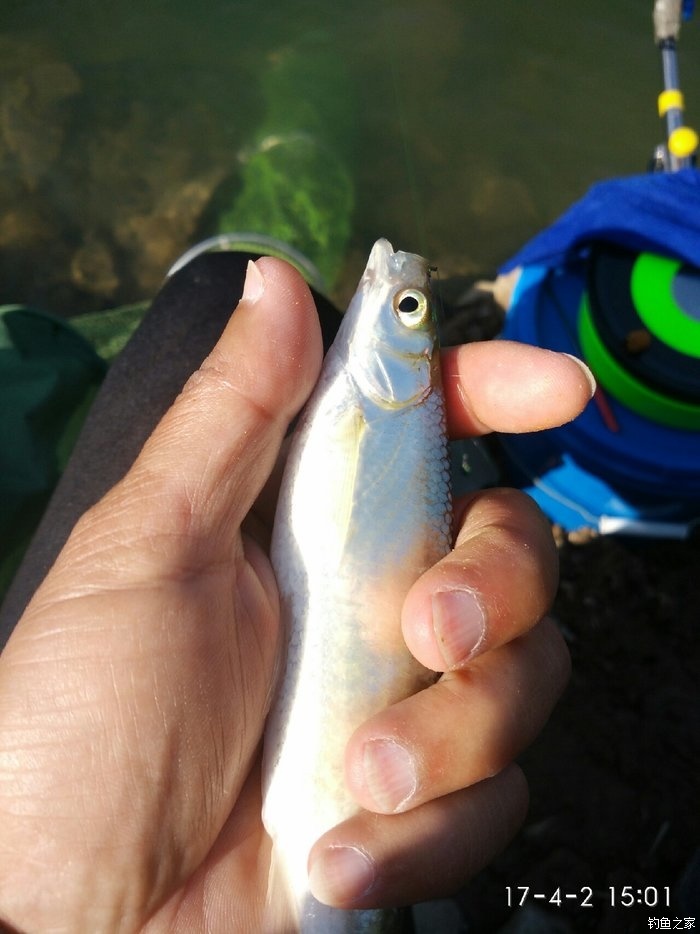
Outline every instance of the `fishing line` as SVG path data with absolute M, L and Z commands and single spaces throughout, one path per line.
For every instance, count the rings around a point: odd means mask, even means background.
M 411 204 L 410 212 L 412 216 L 417 242 L 417 252 L 427 256 L 428 242 L 424 211 L 419 189 L 415 158 L 409 140 L 410 121 L 403 103 L 404 99 L 400 92 L 398 58 L 400 44 L 396 39 L 396 30 L 392 30 L 388 10 L 391 4 L 387 2 L 381 9 L 380 19 L 390 76 L 394 107 L 397 116 L 405 176 Z
M 396 39 L 397 31 L 391 28 L 390 13 L 391 2 L 387 2 L 382 7 L 380 17 L 381 27 L 388 65 L 394 106 L 397 117 L 405 177 L 410 199 L 410 208 L 416 240 L 416 246 L 412 248 L 424 256 L 430 258 L 426 217 L 415 156 L 415 151 L 410 142 L 411 138 L 410 122 L 405 104 L 405 96 L 401 93 L 399 76 L 400 68 L 399 60 L 400 42 Z M 434 299 L 433 306 L 436 324 L 440 330 L 447 318 L 439 269 L 435 263 L 430 266 L 430 290 Z
M 447 317 L 443 297 L 442 282 L 440 276 L 438 265 L 429 265 L 429 278 L 430 290 L 434 300 L 433 308 L 434 312 L 434 319 L 440 333 L 447 320 Z

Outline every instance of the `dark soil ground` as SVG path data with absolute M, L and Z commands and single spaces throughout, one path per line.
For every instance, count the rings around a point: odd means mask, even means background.
M 654 929 L 687 929 L 691 917 L 700 928 L 700 870 L 700 808 L 697 789 L 700 766 L 700 704 L 698 634 L 700 542 L 641 542 L 605 537 L 576 543 L 561 536 L 561 589 L 553 611 L 572 653 L 573 673 L 570 685 L 540 739 L 521 759 L 531 787 L 531 809 L 524 829 L 496 862 L 471 883 L 460 901 L 472 934 L 490 934 L 499 930 L 596 932 L 614 934 Z M 508 906 L 508 886 L 513 906 L 518 905 L 527 885 L 527 905 L 539 907 L 535 918 Z M 666 905 L 665 886 L 670 886 L 670 905 Z M 643 903 L 622 908 L 630 898 Z

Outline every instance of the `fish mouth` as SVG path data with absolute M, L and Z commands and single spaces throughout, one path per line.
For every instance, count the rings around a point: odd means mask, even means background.
M 370 253 L 364 275 L 371 281 L 383 278 L 393 279 L 399 277 L 405 281 L 406 286 L 413 285 L 424 289 L 427 284 L 429 265 L 425 258 L 417 254 L 401 251 L 395 251 L 390 241 L 385 238 L 380 238 L 375 243 Z
M 370 253 L 367 264 L 367 268 L 380 268 L 384 267 L 388 264 L 390 257 L 394 256 L 395 252 L 393 246 L 389 240 L 385 238 L 380 238 L 374 244 Z

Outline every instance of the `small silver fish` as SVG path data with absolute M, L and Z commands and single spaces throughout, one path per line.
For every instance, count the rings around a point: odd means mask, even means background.
M 344 784 L 344 750 L 353 731 L 371 715 L 431 682 L 435 675 L 419 665 L 405 646 L 400 627 L 401 608 L 408 590 L 420 575 L 447 553 L 451 545 L 451 508 L 444 407 L 427 263 L 421 256 L 398 251 L 384 238 L 374 245 L 366 268 L 296 430 L 285 470 L 275 518 L 271 552 L 288 639 L 286 662 L 266 728 L 263 770 L 263 822 L 274 843 L 270 887 L 283 885 L 289 893 L 293 916 L 283 922 L 269 912 L 265 934 L 286 934 L 293 929 L 318 934 L 389 930 L 393 914 L 385 911 L 345 911 L 323 907 L 309 894 L 307 868 L 308 851 L 319 836 L 360 810 Z

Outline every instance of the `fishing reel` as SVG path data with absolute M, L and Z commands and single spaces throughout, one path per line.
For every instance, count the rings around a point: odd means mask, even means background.
M 586 526 L 601 533 L 620 532 L 641 536 L 686 538 L 700 519 L 700 269 L 651 252 L 637 252 L 609 243 L 595 243 L 584 257 L 558 268 L 527 267 L 520 274 L 502 336 L 576 355 L 585 360 L 598 380 L 598 391 L 584 412 L 571 424 L 538 434 L 501 436 L 501 441 L 514 469 L 514 482 L 526 489 L 555 522 L 570 530 Z

